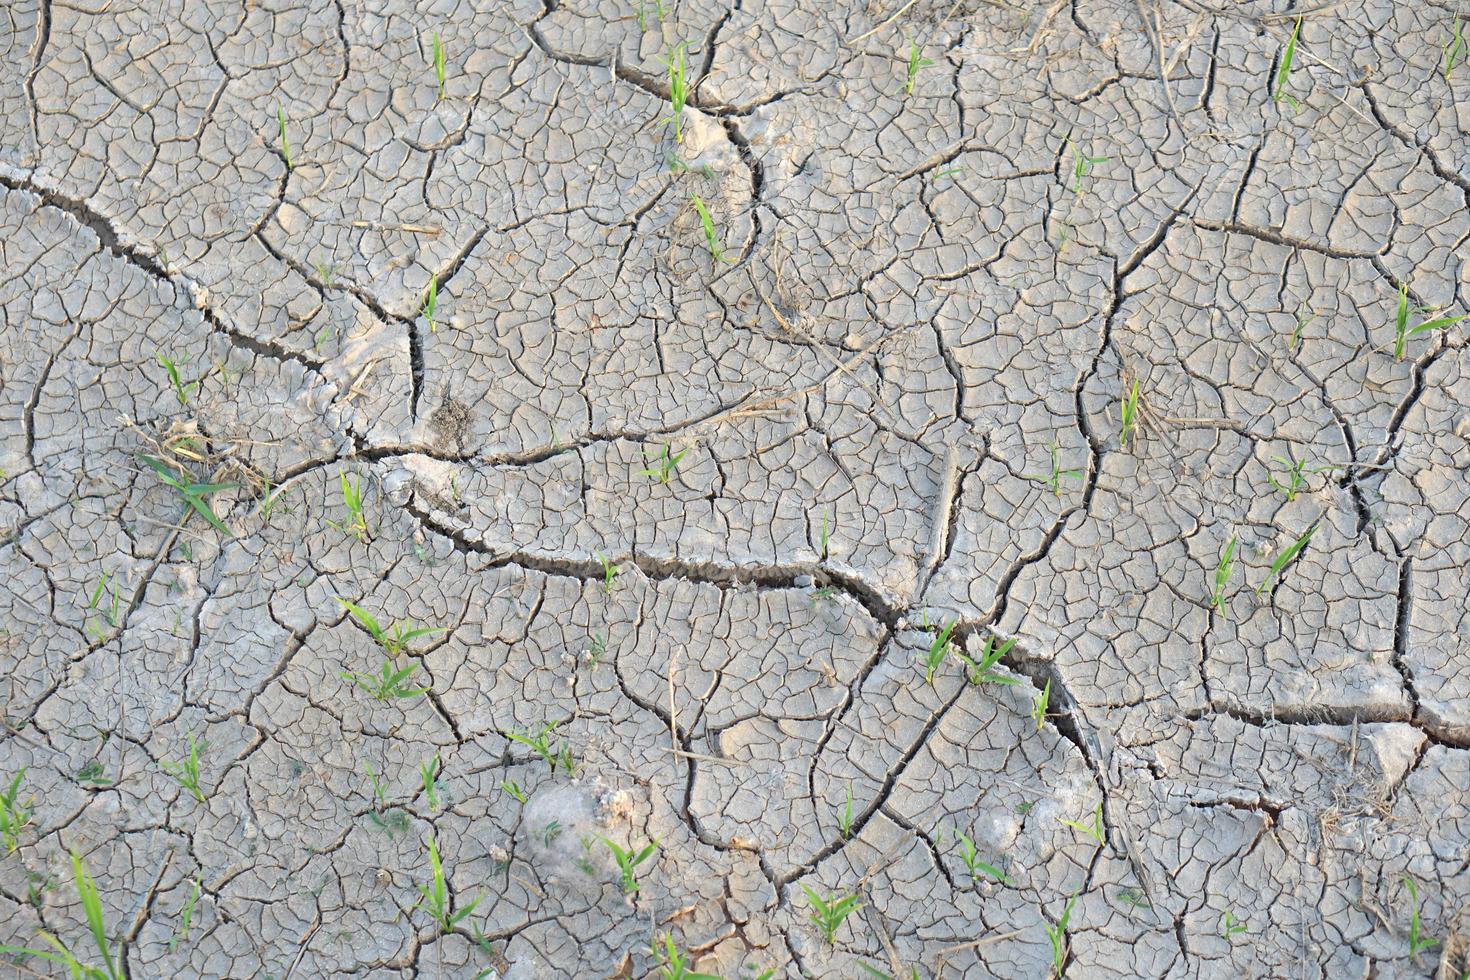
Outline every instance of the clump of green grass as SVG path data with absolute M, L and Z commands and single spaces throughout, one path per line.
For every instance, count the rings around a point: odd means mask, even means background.
M 109 626 L 115 629 L 121 624 L 121 602 L 115 577 L 104 571 L 90 597 L 87 607 L 86 631 L 96 639 L 102 639 L 105 633 L 96 625 L 95 616 L 98 612 Z M 109 583 L 112 587 L 110 604 L 104 606 L 100 604 Z
M 350 682 L 368 693 L 376 700 L 382 702 L 416 697 L 427 693 L 432 688 L 411 686 L 410 679 L 420 666 L 416 660 L 400 668 L 396 666 L 396 661 L 391 658 L 385 658 L 377 674 L 366 674 L 349 671 L 340 672 L 339 677 Z
M 1222 916 L 1222 935 L 1228 942 L 1233 936 L 1247 932 L 1247 927 L 1245 923 L 1237 919 L 1231 910 L 1227 909 Z
M 1309 476 L 1333 472 L 1339 468 L 1331 465 L 1317 466 L 1310 466 L 1308 459 L 1298 460 L 1285 456 L 1274 456 L 1273 461 L 1282 465 L 1286 471 L 1284 477 L 1280 480 L 1273 474 L 1268 475 L 1268 483 L 1286 497 L 1288 502 L 1294 501 L 1309 482 Z
M 1214 573 L 1214 586 L 1210 601 L 1211 608 L 1221 612 L 1225 611 L 1226 598 L 1224 594 L 1232 574 L 1234 565 L 1234 557 L 1237 544 L 1237 536 L 1232 534 L 1221 555 Z
M 1067 934 L 1071 915 L 1079 895 L 1075 892 L 1069 899 L 1056 923 L 1044 925 L 1052 953 L 1052 964 L 1056 980 L 1063 980 L 1068 951 Z
M 1038 731 L 1043 727 L 1048 712 L 1051 687 L 1051 680 L 1047 679 L 1042 690 L 1037 693 L 1033 701 L 1031 716 Z
M 665 9 L 662 0 L 641 0 L 633 0 L 636 6 L 636 17 L 640 32 L 647 30 L 647 16 L 649 12 L 653 12 L 658 22 L 662 23 L 665 13 Z
M 421 899 L 415 906 L 428 912 L 442 934 L 448 934 L 462 921 L 470 915 L 481 901 L 483 896 L 477 897 L 462 908 L 454 909 L 454 903 L 447 886 L 447 882 L 435 837 L 431 834 L 428 839 L 430 866 L 430 880 L 420 886 Z
M 350 482 L 345 471 L 339 474 L 342 503 L 347 512 L 347 519 L 340 522 L 327 519 L 327 524 L 344 535 L 353 536 L 366 545 L 372 540 L 372 532 L 365 519 L 365 512 L 360 477 L 354 482 Z
M 809 887 L 802 885 L 802 889 L 811 905 L 810 917 L 819 930 L 828 945 L 835 945 L 835 936 L 837 931 L 848 917 L 862 905 L 857 894 L 842 896 L 833 893 L 824 898 Z
M 982 647 L 978 661 L 973 660 L 957 650 L 954 655 L 965 664 L 967 678 L 971 684 L 978 686 L 986 683 L 1006 685 L 1018 684 L 1018 679 L 996 673 L 994 669 L 1009 650 L 1014 646 L 1016 639 L 1012 638 L 997 645 L 995 635 L 988 635 Z
M 12 779 L 5 791 L 0 794 L 0 842 L 4 843 L 6 855 L 13 853 L 19 846 L 21 832 L 32 822 L 31 799 L 21 800 L 19 794 L 26 771 L 26 767 L 22 767 Z
M 622 888 L 625 894 L 634 894 L 641 888 L 636 878 L 638 867 L 652 857 L 659 849 L 658 841 L 652 841 L 638 849 L 631 847 L 625 849 L 605 836 L 600 838 L 611 854 L 619 870 Z
M 1060 462 L 1060 448 L 1054 440 L 1049 447 L 1051 463 L 1051 471 L 1046 474 L 1026 474 L 1026 478 L 1040 482 L 1048 488 L 1056 497 L 1061 498 L 1062 479 L 1071 479 L 1080 480 L 1084 479 L 1084 471 L 1076 469 L 1062 469 Z
M 1102 804 L 1100 801 L 1090 823 L 1061 819 L 1060 822 L 1064 825 L 1088 835 L 1101 847 L 1105 845 L 1105 831 L 1102 813 Z
M 192 889 L 185 899 L 180 911 L 180 922 L 178 927 L 171 936 L 168 942 L 169 952 L 175 952 L 181 943 L 187 939 L 192 923 L 194 913 L 202 888 L 200 880 L 196 877 L 192 883 Z
M 52 934 L 42 931 L 39 937 L 52 949 L 40 949 L 0 944 L 0 954 L 30 956 L 65 968 L 72 980 L 122 980 L 125 976 L 120 960 L 113 955 L 103 916 L 100 894 L 94 880 L 88 872 L 79 854 L 72 850 L 71 857 L 75 885 L 82 905 L 92 941 L 102 962 L 102 967 L 82 963 L 65 943 Z
M 962 832 L 955 831 L 961 859 L 973 881 L 978 879 L 978 872 L 982 872 L 1002 884 L 1010 884 L 1010 880 L 999 868 L 980 859 L 977 848 L 972 839 Z
M 910 45 L 910 50 L 907 61 L 907 72 L 904 90 L 906 96 L 912 96 L 920 73 L 923 68 L 930 67 L 935 64 L 932 60 L 922 57 L 919 46 L 911 38 Z
M 670 44 L 665 62 L 670 93 L 670 114 L 660 122 L 665 125 L 672 124 L 676 143 L 682 143 L 683 133 L 682 123 L 684 111 L 691 91 L 687 79 L 687 43 Z
M 446 72 L 444 48 L 439 33 L 435 31 L 432 36 L 432 46 L 431 53 L 433 66 L 437 83 L 437 99 L 443 100 L 445 92 Z
M 438 276 L 430 278 L 420 309 L 421 314 L 429 325 L 432 333 L 437 333 L 437 323 L 436 319 L 438 288 Z
M 845 807 L 838 813 L 838 827 L 842 839 L 847 840 L 851 838 L 855 816 L 854 814 L 852 789 L 850 783 L 846 791 L 846 800 Z
M 1256 592 L 1258 596 L 1265 592 L 1279 577 L 1281 573 L 1305 548 L 1320 525 L 1320 521 L 1312 525 L 1277 557 L 1273 562 L 1268 575 L 1257 588 Z
M 659 967 L 658 980 L 721 980 L 719 976 L 695 972 L 690 968 L 693 961 L 691 956 L 680 951 L 669 934 L 665 933 L 660 939 L 656 939 L 651 946 L 651 952 Z
M 420 637 L 446 632 L 443 628 L 421 627 L 405 628 L 411 624 L 407 621 L 395 621 L 387 629 L 370 613 L 361 607 L 341 597 L 334 597 L 336 601 L 344 607 L 355 621 L 365 629 L 376 643 L 382 648 L 389 658 L 393 658 L 404 652 L 411 641 Z
M 672 453 L 670 444 L 664 444 L 658 448 L 653 466 L 639 469 L 636 475 L 648 477 L 665 486 L 670 484 L 672 476 L 681 460 L 689 451 L 687 447 L 676 454 Z M 644 458 L 648 459 L 648 448 L 644 447 L 643 452 Z
M 1090 175 L 1094 167 L 1098 164 L 1111 161 L 1111 156 L 1093 156 L 1085 154 L 1068 138 L 1067 145 L 1072 151 L 1072 179 L 1071 190 L 1074 195 L 1080 194 L 1083 188 L 1085 179 Z
M 1126 450 L 1130 438 L 1136 434 L 1138 422 L 1138 409 L 1139 387 L 1138 380 L 1133 380 L 1129 394 L 1121 401 L 1120 412 L 1121 429 L 1120 434 L 1120 448 Z
M 924 658 L 924 663 L 926 670 L 926 682 L 932 687 L 935 672 L 938 668 L 949 655 L 953 646 L 952 636 L 957 624 L 952 621 L 943 626 L 932 640 Z
M 278 103 L 279 143 L 280 151 L 288 172 L 294 169 L 289 141 L 287 136 L 285 115 L 282 107 Z
M 1464 60 L 1467 48 L 1466 41 L 1464 37 L 1462 19 L 1457 15 L 1454 20 L 1453 26 L 1450 37 L 1443 49 L 1443 65 L 1442 74 L 1447 84 L 1450 76 L 1456 66 Z
M 1407 291 L 1407 284 L 1402 284 L 1399 289 L 1395 326 L 1394 356 L 1396 361 L 1402 361 L 1405 355 L 1407 341 L 1416 335 L 1450 327 L 1470 317 L 1470 314 L 1455 316 L 1442 316 L 1423 321 L 1411 328 L 1408 324 L 1410 309 Z M 1421 308 L 1417 311 L 1422 314 L 1426 311 Z
M 605 594 L 610 594 L 616 579 L 621 572 L 620 567 L 599 552 L 594 554 L 601 568 L 603 577 L 603 586 Z
M 1298 101 L 1286 90 L 1292 69 L 1303 19 L 1298 17 L 1280 60 L 1275 78 L 1273 101 L 1278 104 L 1284 100 L 1296 111 L 1299 107 Z
M 553 776 L 559 768 L 563 769 L 568 777 L 575 775 L 575 766 L 572 758 L 570 746 L 565 743 L 553 743 L 551 733 L 561 722 L 549 722 L 535 733 L 514 731 L 504 733 L 506 738 L 528 747 L 547 763 Z
M 1411 916 L 1409 938 L 1409 950 L 1411 958 L 1417 962 L 1420 953 L 1439 945 L 1438 941 L 1423 934 L 1420 918 L 1420 903 L 1417 885 L 1413 878 L 1408 875 L 1403 875 L 1401 880 L 1405 888 L 1409 893 L 1411 902 Z
M 432 759 L 420 764 L 419 769 L 425 799 L 432 811 L 437 811 L 441 805 L 438 790 L 437 776 L 440 764 L 440 756 L 436 753 Z
M 179 405 L 183 407 L 187 406 L 190 395 L 199 388 L 199 382 L 183 383 L 179 369 L 180 365 L 187 363 L 187 358 L 182 358 L 176 361 L 157 351 L 156 358 L 158 362 L 164 369 L 171 387 L 174 392 Z
M 162 483 L 173 490 L 187 507 L 201 516 L 218 531 L 228 537 L 235 537 L 232 533 L 215 514 L 204 498 L 207 495 L 237 488 L 237 483 L 199 483 L 186 478 L 188 474 L 178 475 L 166 464 L 151 456 L 140 454 L 138 458 L 156 473 Z M 186 510 L 183 519 L 187 519 L 190 510 Z
M 176 763 L 166 760 L 160 761 L 160 769 L 172 778 L 198 802 L 203 803 L 207 799 L 203 789 L 200 762 L 201 754 L 207 747 L 207 743 L 198 743 L 191 732 L 188 736 L 188 754 L 182 762 Z
M 691 200 L 697 211 L 700 219 L 706 246 L 714 262 L 722 262 L 731 263 L 735 261 L 727 255 L 724 249 L 708 207 L 698 194 L 691 194 Z

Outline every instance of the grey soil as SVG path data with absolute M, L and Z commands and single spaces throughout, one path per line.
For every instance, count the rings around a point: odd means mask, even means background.
M 664 1 L 552 0 L 10 0 L 0 33 L 0 790 L 21 770 L 31 818 L 0 862 L 0 943 L 42 946 L 41 929 L 99 968 L 67 856 L 74 850 L 97 880 L 109 945 L 128 977 L 659 977 L 649 944 L 666 933 L 700 971 L 727 977 L 1047 977 L 1091 977 L 1461 978 L 1470 929 L 1470 320 L 1412 333 L 1397 358 L 1394 327 L 1470 312 L 1470 71 L 1453 40 L 1470 7 L 1431 0 L 1305 4 L 1290 71 L 1281 70 L 1297 11 L 1284 0 Z M 386 655 L 337 598 L 420 634 L 395 658 L 428 693 L 379 701 L 343 673 L 375 674 Z M 422 902 L 434 839 L 457 920 L 446 936 Z M 666 57 L 682 41 L 693 91 L 674 138 Z M 142 461 L 146 454 L 198 483 L 225 536 Z M 862 904 L 824 940 L 805 890 Z M 607 839 L 622 849 L 658 842 L 626 895 Z M 990 637 L 1016 641 L 979 684 L 965 676 Z M 169 773 L 200 742 L 200 802 Z M 62 966 L 9 955 L 0 974 L 63 976 Z M 359 529 L 343 504 L 343 477 L 365 497 Z M 1215 604 L 1216 565 L 1233 539 L 1234 563 Z M 430 54 L 436 31 L 446 54 L 442 99 Z

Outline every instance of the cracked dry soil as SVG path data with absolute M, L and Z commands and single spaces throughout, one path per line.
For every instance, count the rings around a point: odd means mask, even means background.
M 0 740 L 0 943 L 46 948 L 45 932 L 104 977 L 662 977 L 689 966 L 720 977 L 1461 978 L 1470 928 L 1470 321 L 1470 230 L 1470 81 L 1462 2 L 1227 0 L 663 0 L 8 0 L 0 24 L 0 632 L 4 727 Z M 97 882 L 103 949 L 90 933 L 70 853 Z M 3 974 L 61 977 L 64 965 L 10 952 Z M 824 937 L 811 898 L 861 903 Z

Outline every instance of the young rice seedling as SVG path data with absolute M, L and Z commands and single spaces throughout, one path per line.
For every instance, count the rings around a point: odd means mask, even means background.
M 1241 921 L 1236 919 L 1232 911 L 1227 909 L 1223 914 L 1222 923 L 1222 935 L 1228 942 L 1233 936 L 1247 932 L 1247 926 Z
M 206 800 L 201 781 L 200 756 L 202 751 L 207 748 L 206 744 L 196 742 L 194 735 L 190 733 L 188 737 L 189 752 L 183 763 L 176 763 L 166 760 L 160 761 L 160 768 L 171 777 L 198 802 L 202 803 Z
M 690 92 L 686 76 L 687 68 L 687 43 L 670 44 L 668 55 L 665 60 L 670 94 L 670 114 L 660 122 L 665 125 L 672 124 L 676 143 L 682 143 L 683 131 L 682 124 L 684 111 Z
M 1412 877 L 1405 875 L 1400 879 L 1409 893 L 1411 901 L 1411 915 L 1409 941 L 1411 958 L 1417 962 L 1420 953 L 1439 945 L 1438 941 L 1423 935 L 1420 917 L 1420 905 L 1417 885 Z
M 1084 833 L 1090 837 L 1101 847 L 1105 845 L 1105 831 L 1102 814 L 1102 802 L 1098 803 L 1092 822 L 1088 823 L 1063 819 L 1059 821 L 1064 825 Z
M 182 407 L 187 406 L 189 397 L 199 386 L 198 382 L 183 383 L 178 366 L 187 363 L 187 357 L 176 361 L 158 352 L 156 356 L 158 362 L 164 369 L 179 405 Z
M 964 663 L 968 680 L 971 684 L 978 685 L 989 683 L 1005 685 L 1013 685 L 1018 683 L 1018 679 L 996 673 L 994 669 L 1009 650 L 1014 646 L 1016 639 L 1012 638 L 997 645 L 995 635 L 988 635 L 981 649 L 979 661 L 972 660 L 962 653 L 955 651 L 955 656 Z
M 163 484 L 174 490 L 187 507 L 198 513 L 212 526 L 227 537 L 234 537 L 232 533 L 215 514 L 204 498 L 206 495 L 237 488 L 237 483 L 198 483 L 186 480 L 176 475 L 168 465 L 151 456 L 140 455 L 139 459 L 152 469 Z M 184 520 L 189 515 L 186 509 Z
M 926 670 L 926 682 L 932 687 L 935 672 L 952 650 L 952 635 L 957 624 L 952 621 L 942 627 L 932 640 L 924 659 Z
M 1405 355 L 1407 340 L 1419 334 L 1446 328 L 1467 319 L 1470 315 L 1442 316 L 1423 321 L 1411 328 L 1408 325 L 1410 309 L 1407 291 L 1407 284 L 1402 284 L 1399 289 L 1399 294 L 1395 322 L 1394 356 L 1396 361 L 1402 361 Z
M 1121 430 L 1120 435 L 1120 448 L 1127 450 L 1129 439 L 1136 435 L 1138 422 L 1137 413 L 1138 409 L 1139 387 L 1138 380 L 1133 380 L 1129 394 L 1122 401 L 1120 409 Z
M 689 452 L 688 447 L 676 454 L 672 454 L 671 445 L 665 444 L 660 447 L 653 466 L 639 469 L 637 475 L 651 478 L 666 486 L 670 484 L 672 476 L 681 460 Z M 645 459 L 649 456 L 646 446 L 643 451 Z
M 699 215 L 707 249 L 715 262 L 724 262 L 729 263 L 735 261 L 726 254 L 720 239 L 711 214 L 706 204 L 698 194 L 691 194 L 691 199 Z
M 443 628 L 418 627 L 406 628 L 407 621 L 394 621 L 389 628 L 384 628 L 374 616 L 359 606 L 340 597 L 334 597 L 369 634 L 391 659 L 404 652 L 409 642 L 420 637 L 445 632 Z
M 1281 573 L 1305 548 L 1313 535 L 1320 525 L 1320 522 L 1312 525 L 1273 561 L 1269 574 L 1256 589 L 1257 595 L 1263 594 L 1279 577 Z
M 977 872 L 982 872 L 999 882 L 1003 884 L 1010 884 L 1009 879 L 1000 869 L 979 859 L 978 850 L 972 839 L 963 833 L 956 831 L 956 836 L 962 860 L 972 879 L 978 879 Z
M 1038 731 L 1043 727 L 1048 711 L 1051 686 L 1051 680 L 1047 679 L 1043 688 L 1034 698 L 1031 715 Z
M 1043 483 L 1056 497 L 1061 498 L 1061 481 L 1065 479 L 1084 480 L 1084 474 L 1082 470 L 1073 469 L 1065 470 L 1061 468 L 1060 459 L 1060 448 L 1054 440 L 1049 447 L 1051 463 L 1051 470 L 1049 474 L 1026 474 L 1026 478 Z
M 21 832 L 32 822 L 33 814 L 30 805 L 32 800 L 28 799 L 23 801 L 19 798 L 20 789 L 27 767 L 22 767 L 12 779 L 5 791 L 0 796 L 0 840 L 4 845 L 6 854 L 12 853 L 18 848 Z
M 1450 37 L 1443 50 L 1443 76 L 1447 84 L 1455 67 L 1464 60 L 1467 48 L 1466 41 L 1464 37 L 1462 19 L 1456 15 Z
M 355 483 L 350 482 L 345 471 L 339 474 L 341 495 L 344 507 L 347 511 L 347 519 L 340 523 L 328 519 L 327 524 L 341 533 L 357 537 L 361 543 L 366 544 L 371 541 L 372 533 L 365 519 L 361 482 L 359 477 Z
M 651 951 L 659 967 L 658 980 L 722 980 L 718 976 L 695 972 L 689 968 L 693 957 L 680 951 L 670 934 L 666 933 L 661 938 L 654 941 L 651 947 Z
M 1273 101 L 1278 104 L 1284 100 L 1295 110 L 1299 108 L 1298 102 L 1286 89 L 1292 69 L 1303 18 L 1298 17 L 1280 60 L 1275 78 Z
M 185 899 L 180 911 L 180 922 L 178 927 L 171 936 L 168 942 L 170 952 L 176 951 L 179 945 L 187 939 L 190 930 L 195 909 L 201 893 L 201 881 L 196 877 L 192 883 L 192 889 Z
M 279 142 L 281 154 L 288 172 L 294 169 L 292 161 L 291 151 L 286 130 L 286 121 L 282 107 L 278 103 Z
M 100 894 L 94 880 L 86 869 L 81 857 L 76 851 L 71 851 L 71 859 L 75 883 L 93 943 L 102 963 L 101 967 L 82 963 L 65 943 L 55 936 L 43 931 L 39 937 L 52 949 L 39 949 L 0 944 L 0 955 L 26 955 L 64 967 L 72 980 L 123 980 L 124 975 L 120 960 L 113 955 L 103 916 Z
M 435 837 L 431 834 L 428 840 L 430 864 L 430 880 L 419 887 L 422 897 L 415 907 L 422 907 L 428 912 L 442 934 L 448 934 L 462 921 L 471 914 L 483 897 L 477 897 L 462 908 L 454 909 Z
M 368 674 L 346 671 L 338 673 L 342 679 L 349 681 L 368 693 L 376 700 L 381 702 L 416 697 L 427 693 L 431 687 L 411 687 L 409 680 L 421 665 L 416 661 L 412 661 L 406 666 L 396 669 L 396 662 L 391 658 L 385 658 L 377 674 Z
M 934 66 L 933 60 L 922 57 L 920 49 L 916 42 L 911 39 L 910 50 L 907 62 L 907 75 L 904 87 L 905 96 L 912 96 L 919 74 L 923 68 Z
M 637 868 L 655 854 L 660 847 L 656 840 L 644 845 L 641 849 L 623 848 L 605 836 L 600 838 L 611 853 L 619 869 L 622 887 L 625 894 L 634 894 L 639 890 L 640 886 L 636 879 Z
M 444 50 L 439 33 L 435 31 L 432 36 L 432 60 L 437 84 L 438 97 L 441 101 L 444 97 L 446 76 L 445 57 Z
M 1309 466 L 1306 460 L 1297 460 L 1284 456 L 1274 456 L 1273 461 L 1281 464 L 1286 470 L 1285 476 L 1279 481 L 1274 473 L 1267 476 L 1271 486 L 1283 494 L 1288 502 L 1294 501 L 1306 485 L 1310 476 L 1334 471 L 1338 468 L 1330 465 L 1320 466 Z
M 1237 536 L 1233 533 L 1222 553 L 1214 573 L 1214 587 L 1210 601 L 1211 608 L 1221 612 L 1225 611 L 1226 598 L 1224 593 L 1233 572 L 1234 558 L 1237 542 Z
M 1085 179 L 1091 174 L 1092 168 L 1098 164 L 1110 161 L 1112 157 L 1106 156 L 1090 156 L 1085 154 L 1068 139 L 1067 144 L 1072 150 L 1073 161 L 1071 190 L 1074 195 L 1080 194 L 1083 188 Z
M 1079 895 L 1075 892 L 1069 899 L 1055 925 L 1048 924 L 1044 926 L 1052 951 L 1052 960 L 1055 977 L 1059 980 L 1064 976 L 1064 969 L 1068 951 L 1067 932 L 1071 915 Z
M 802 889 L 811 905 L 811 919 L 817 926 L 828 945 L 835 945 L 835 936 L 845 919 L 860 907 L 861 903 L 857 894 L 840 897 L 834 893 L 824 898 L 807 886 L 801 885 Z

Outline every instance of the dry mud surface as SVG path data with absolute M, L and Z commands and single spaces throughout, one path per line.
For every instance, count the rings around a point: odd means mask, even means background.
M 1280 70 L 1296 20 L 1286 3 L 1149 0 L 852 2 L 667 0 L 665 12 L 617 0 L 10 0 L 0 18 L 0 636 L 4 670 L 0 779 L 30 816 L 0 863 L 0 942 L 40 945 L 43 929 L 99 968 L 67 852 L 94 874 L 119 975 L 140 977 L 641 977 L 661 975 L 649 941 L 663 934 L 717 975 L 1051 977 L 1055 931 L 1068 977 L 1460 978 L 1470 865 L 1470 350 L 1465 323 L 1432 326 L 1393 348 L 1402 294 L 1406 328 L 1470 310 L 1470 72 L 1452 41 L 1464 10 L 1431 0 L 1307 5 L 1289 73 Z M 377 700 L 342 674 L 376 672 L 387 655 L 337 598 L 418 633 L 393 657 L 427 693 Z M 442 858 L 453 924 L 445 936 L 423 902 L 433 839 Z M 665 57 L 684 41 L 690 94 L 675 141 Z M 862 902 L 825 942 L 806 891 Z M 230 533 L 191 510 L 142 457 L 184 482 L 232 484 L 195 493 Z M 626 896 L 606 838 L 622 848 L 658 841 Z M 991 636 L 1016 640 L 978 684 L 966 672 Z M 61 976 L 61 966 L 9 956 L 6 974 Z M 175 775 L 199 743 L 199 800 Z M 360 528 L 343 505 L 343 478 L 365 498 Z M 1216 567 L 1234 539 L 1233 565 L 1215 604 Z M 444 43 L 443 96 L 432 64 L 433 34 Z

